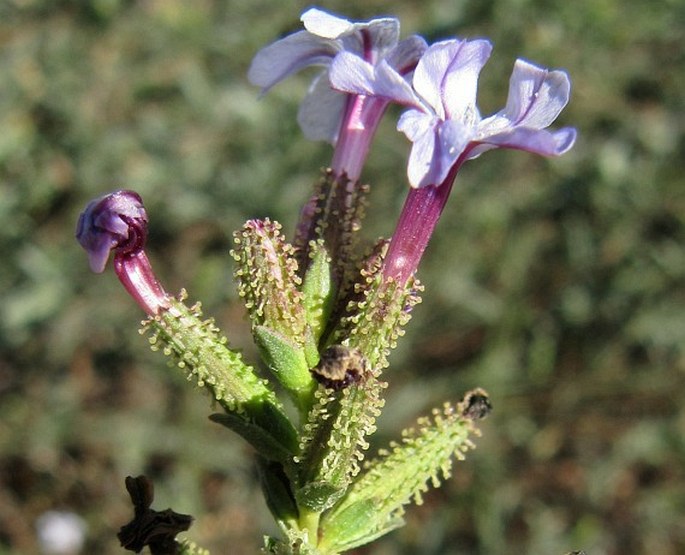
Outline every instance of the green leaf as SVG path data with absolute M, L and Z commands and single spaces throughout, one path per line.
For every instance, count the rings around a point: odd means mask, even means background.
M 227 413 L 216 413 L 209 416 L 211 420 L 230 429 L 242 437 L 260 454 L 267 459 L 284 462 L 289 460 L 293 454 L 293 440 L 295 436 L 293 428 L 283 426 L 278 418 L 264 419 L 267 423 L 271 420 L 273 427 L 264 428 L 252 422 L 247 421 L 239 415 Z
M 290 484 L 282 465 L 259 457 L 257 459 L 260 480 L 267 505 L 272 514 L 276 519 L 282 529 L 286 529 L 296 527 L 298 516 L 298 511 L 290 486 Z
M 335 294 L 331 274 L 331 259 L 321 240 L 312 245 L 311 261 L 304 278 L 303 287 L 305 313 L 306 319 L 316 343 L 318 342 L 326 327 L 335 299 Z M 318 362 L 314 361 L 312 366 Z
M 303 506 L 312 511 L 319 513 L 331 506 L 344 494 L 344 487 L 329 482 L 321 481 L 307 483 L 305 486 L 298 490 L 296 495 L 298 506 Z
M 274 375 L 293 398 L 299 406 L 303 403 L 308 407 L 311 396 L 316 384 L 311 375 L 303 347 L 293 342 L 278 332 L 265 326 L 254 326 L 253 331 L 254 337 L 263 359 Z
M 366 544 L 391 531 L 402 526 L 404 522 L 400 516 L 393 515 L 385 517 L 385 520 L 379 523 L 377 512 L 378 499 L 366 499 L 348 506 L 338 514 L 336 518 L 326 521 L 322 524 L 321 533 L 322 537 L 319 546 L 322 551 L 338 553 Z
M 354 526 L 359 525 L 361 535 L 371 537 L 380 535 L 390 522 L 403 512 L 404 506 L 412 501 L 421 503 L 421 494 L 428 489 L 427 482 L 438 487 L 440 474 L 446 478 L 450 475 L 453 457 L 462 460 L 466 451 L 474 447 L 470 436 L 479 435 L 473 420 L 481 417 L 488 411 L 480 410 L 490 406 L 485 392 L 479 389 L 468 394 L 463 401 L 456 406 L 445 404 L 442 409 L 435 409 L 431 418 L 423 417 L 418 420 L 418 428 L 410 428 L 403 431 L 401 443 L 392 443 L 389 450 L 381 450 L 378 457 L 367 464 L 362 473 L 353 481 L 342 499 L 327 513 L 322 516 L 321 526 L 323 531 L 322 544 L 337 549 L 351 542 L 358 546 L 356 537 L 345 537 L 345 530 L 354 531 Z

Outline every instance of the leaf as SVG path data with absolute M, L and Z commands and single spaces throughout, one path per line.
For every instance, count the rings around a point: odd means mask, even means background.
M 295 527 L 299 514 L 292 492 L 289 481 L 282 464 L 271 461 L 258 457 L 257 460 L 260 480 L 267 505 L 272 514 L 283 529 L 291 528 Z
M 321 240 L 311 246 L 311 262 L 306 272 L 303 284 L 304 303 L 306 320 L 311 330 L 316 344 L 326 328 L 335 299 L 335 295 L 331 273 L 331 259 Z M 312 366 L 319 361 L 309 362 Z
M 335 553 L 345 551 L 366 544 L 391 531 L 402 526 L 404 522 L 401 517 L 393 515 L 389 516 L 382 522 L 378 523 L 377 511 L 378 499 L 367 499 L 348 506 L 338 514 L 337 519 L 324 521 L 321 530 L 322 538 L 319 545 L 322 550 L 328 550 Z
M 303 506 L 312 511 L 319 513 L 331 506 L 344 494 L 345 488 L 329 482 L 321 481 L 316 482 L 310 482 L 297 491 L 297 500 L 298 506 Z
M 209 416 L 209 419 L 226 427 L 233 431 L 242 437 L 260 454 L 268 460 L 281 461 L 287 461 L 292 457 L 293 453 L 291 449 L 287 446 L 291 441 L 288 435 L 295 437 L 290 431 L 287 435 L 281 433 L 274 434 L 270 431 L 255 424 L 247 421 L 242 417 L 238 415 L 227 413 L 216 413 Z M 281 441 L 285 437 L 286 441 Z
M 274 375 L 292 397 L 299 406 L 304 406 L 308 408 L 312 393 L 316 385 L 311 375 L 303 347 L 293 342 L 287 337 L 268 327 L 259 325 L 253 328 L 254 338 L 264 361 Z
M 446 403 L 441 409 L 435 409 L 431 417 L 423 417 L 418 420 L 418 427 L 403 430 L 401 443 L 392 443 L 389 450 L 381 450 L 378 457 L 371 461 L 351 484 L 344 496 L 322 519 L 322 544 L 338 551 L 350 542 L 360 545 L 355 538 L 345 537 L 345 530 L 354 530 L 354 526 L 358 525 L 361 536 L 377 537 L 390 521 L 402 513 L 405 505 L 413 501 L 420 505 L 421 494 L 428 489 L 427 482 L 438 487 L 440 474 L 445 478 L 450 475 L 453 457 L 463 459 L 466 451 L 474 447 L 470 437 L 480 433 L 475 427 L 474 420 L 482 415 L 481 407 L 489 406 L 487 395 L 481 388 L 466 395 L 465 400 L 455 406 Z M 368 513 L 364 517 L 364 509 L 368 507 Z

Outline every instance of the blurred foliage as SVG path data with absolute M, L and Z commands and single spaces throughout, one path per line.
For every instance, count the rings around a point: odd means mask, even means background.
M 321 6 L 356 19 L 397 14 L 406 34 L 417 32 L 431 40 L 454 35 L 491 37 L 496 49 L 481 78 L 480 107 L 487 114 L 503 105 L 511 65 L 517 56 L 569 71 L 575 90 L 560 123 L 578 127 L 581 139 L 571 153 L 553 162 L 513 152 L 491 152 L 464 167 L 420 273 L 427 290 L 406 337 L 391 361 L 389 399 L 378 438 L 383 443 L 425 409 L 479 384 L 490 392 L 495 409 L 477 449 L 444 486 L 407 514 L 408 526 L 358 553 L 391 554 L 559 554 L 575 548 L 597 555 L 685 552 L 685 230 L 685 8 L 681 0 L 422 0 L 323 1 Z M 156 269 L 171 290 L 185 286 L 250 357 L 249 333 L 231 278 L 230 235 L 247 217 L 268 216 L 291 228 L 319 168 L 328 162 L 331 148 L 302 139 L 294 118 L 309 75 L 280 84 L 262 100 L 245 79 L 246 68 L 257 48 L 296 28 L 305 3 L 288 0 L 4 0 L 0 8 L 0 282 L 0 553 L 37 553 L 34 524 L 49 509 L 73 510 L 88 521 L 87 553 L 121 553 L 114 533 L 131 517 L 123 481 L 126 475 L 148 474 L 155 482 L 157 505 L 197 516 L 189 536 L 216 553 L 254 553 L 265 530 L 273 532 L 246 446 L 207 419 L 208 403 L 149 351 L 135 329 L 141 315 L 111 274 L 93 276 L 72 236 L 78 213 L 88 200 L 115 188 L 134 188 L 143 195 L 151 218 L 150 254 Z M 374 145 L 365 177 L 373 186 L 366 238 L 390 234 L 405 192 L 404 165 L 409 146 L 387 118 Z

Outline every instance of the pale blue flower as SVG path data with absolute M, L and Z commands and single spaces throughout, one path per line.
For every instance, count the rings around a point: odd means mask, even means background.
M 511 77 L 506 107 L 492 116 L 482 118 L 476 104 L 478 77 L 492 50 L 488 40 L 453 40 L 438 42 L 428 48 L 417 64 L 410 83 L 383 59 L 374 66 L 354 54 L 343 52 L 334 59 L 329 70 L 331 86 L 343 92 L 395 102 L 410 108 L 401 115 L 397 128 L 413 142 L 407 172 L 411 187 L 384 260 L 382 272 L 385 277 L 404 284 L 415 272 L 444 207 L 461 164 L 493 148 L 514 148 L 548 156 L 560 155 L 571 148 L 576 138 L 576 129 L 566 128 L 555 131 L 546 130 L 569 101 L 570 82 L 566 73 L 559 70 L 547 70 L 522 60 L 517 60 Z
M 308 66 L 322 66 L 326 69 L 315 78 L 299 110 L 298 121 L 306 137 L 312 140 L 326 140 L 332 144 L 336 143 L 345 109 L 347 96 L 331 89 L 328 79 L 328 66 L 340 52 L 351 52 L 372 65 L 385 60 L 401 74 L 413 68 L 426 47 L 425 40 L 415 36 L 399 41 L 399 21 L 395 18 L 382 18 L 361 22 L 352 22 L 312 7 L 301 15 L 301 19 L 306 30 L 294 33 L 260 50 L 253 60 L 247 78 L 265 92 L 282 80 Z
M 401 116 L 397 126 L 413 143 L 408 165 L 408 179 L 413 188 L 442 184 L 456 166 L 493 148 L 513 148 L 548 156 L 560 155 L 572 148 L 577 133 L 572 127 L 550 132 L 546 129 L 557 117 L 569 100 L 570 81 L 565 71 L 544 69 L 520 59 L 516 61 L 510 80 L 509 93 L 505 108 L 492 116 L 481 118 L 476 102 L 477 85 L 479 73 L 489 57 L 492 47 L 488 40 L 453 40 L 438 42 L 428 48 L 416 66 L 411 85 L 392 67 L 383 60 L 374 66 L 352 54 L 342 53 L 333 62 L 330 69 L 330 80 L 333 87 L 343 92 L 385 98 L 410 108 Z

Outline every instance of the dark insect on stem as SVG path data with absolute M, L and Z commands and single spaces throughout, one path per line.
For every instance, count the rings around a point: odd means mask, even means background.
M 476 389 L 469 391 L 464 397 L 461 404 L 463 408 L 462 411 L 462 415 L 473 420 L 479 420 L 488 416 L 492 410 L 492 406 L 487 393 L 483 388 L 477 388 Z
M 318 365 L 312 369 L 312 373 L 315 379 L 324 386 L 335 390 L 339 390 L 362 381 L 369 371 L 367 359 L 356 349 L 351 349 L 345 346 L 337 344 L 327 348 L 322 354 Z

